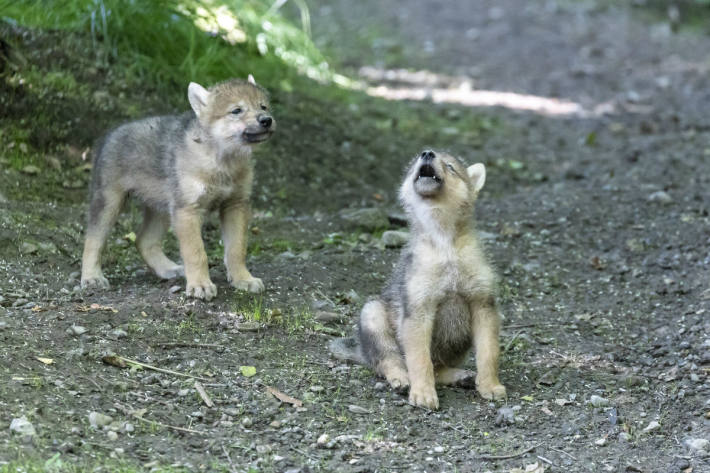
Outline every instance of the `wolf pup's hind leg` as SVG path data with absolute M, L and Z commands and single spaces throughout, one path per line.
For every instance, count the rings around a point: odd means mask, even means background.
M 154 273 L 159 277 L 163 279 L 171 279 L 184 274 L 183 267 L 170 260 L 162 251 L 162 239 L 168 227 L 168 217 L 154 210 L 145 205 L 143 215 L 143 221 L 136 238 L 136 246 L 145 261 Z
M 364 305 L 361 313 L 359 325 L 359 335 L 362 353 L 367 361 L 377 373 L 386 378 L 390 385 L 396 389 L 409 387 L 409 379 L 404 360 L 401 354 L 393 331 L 389 324 L 385 306 L 378 300 L 373 300 Z
M 117 187 L 103 188 L 97 188 L 91 196 L 82 262 L 81 287 L 85 288 L 89 287 L 108 288 L 109 284 L 102 272 L 101 265 L 101 254 L 107 238 L 116 220 L 126 196 L 125 192 Z

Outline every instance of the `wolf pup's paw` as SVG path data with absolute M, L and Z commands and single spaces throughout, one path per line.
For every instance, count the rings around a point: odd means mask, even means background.
M 81 288 L 84 289 L 94 288 L 101 289 L 109 289 L 110 285 L 107 279 L 102 275 L 98 275 L 94 276 L 83 277 L 81 280 Z
M 488 384 L 482 383 L 478 385 L 477 389 L 482 398 L 489 400 L 498 400 L 506 398 L 507 396 L 506 388 L 501 384 L 494 384 L 492 383 Z
M 236 280 L 232 281 L 232 286 L 239 290 L 243 291 L 247 291 L 251 293 L 259 293 L 264 292 L 265 288 L 264 284 L 260 278 L 252 277 L 248 279 L 244 279 Z
M 208 278 L 208 280 L 196 283 L 187 282 L 186 293 L 188 297 L 193 297 L 201 299 L 204 299 L 208 301 L 215 297 L 217 293 L 217 288 Z
M 439 407 L 438 397 L 434 386 L 427 386 L 411 387 L 409 394 L 409 404 L 435 410 Z
M 397 391 L 405 391 L 409 386 L 409 380 L 406 372 L 402 373 L 399 373 L 387 376 L 386 378 L 391 387 Z

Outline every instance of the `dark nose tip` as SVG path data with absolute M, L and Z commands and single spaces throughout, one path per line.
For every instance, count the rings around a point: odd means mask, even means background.
M 267 128 L 271 127 L 273 120 L 270 116 L 261 116 L 257 119 L 259 123 L 262 127 Z
M 435 154 L 434 152 L 430 150 L 425 150 L 427 151 L 422 152 L 421 157 L 422 160 L 426 161 L 430 161 L 434 159 L 435 158 Z

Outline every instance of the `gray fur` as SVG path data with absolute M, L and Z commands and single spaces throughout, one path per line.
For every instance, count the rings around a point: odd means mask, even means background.
M 249 201 L 253 179 L 252 146 L 269 138 L 275 130 L 275 123 L 268 110 L 268 97 L 264 89 L 251 82 L 235 79 L 217 84 L 208 89 L 192 82 L 188 88 L 188 98 L 193 109 L 183 114 L 151 117 L 121 125 L 106 135 L 96 148 L 93 165 L 86 237 L 82 262 L 82 287 L 109 287 L 101 269 L 100 255 L 108 235 L 127 196 L 135 196 L 144 206 L 144 222 L 135 242 L 144 259 L 159 277 L 168 279 L 184 273 L 187 280 L 186 292 L 191 296 L 208 299 L 216 296 L 216 287 L 209 278 L 207 260 L 201 236 L 201 225 L 205 212 L 214 209 L 220 209 L 228 279 L 236 288 L 258 293 L 264 289 L 262 281 L 252 276 L 245 267 L 246 239 L 249 211 Z M 178 236 L 184 267 L 173 262 L 162 253 L 161 241 L 169 221 Z
M 363 308 L 358 325 L 357 341 L 352 338 L 331 342 L 331 349 L 336 357 L 367 364 L 387 380 L 394 389 L 410 386 L 409 403 L 430 408 L 439 407 L 434 383 L 454 384 L 472 377 L 472 372 L 458 368 L 464 362 L 476 339 L 477 386 L 480 394 L 489 399 L 505 397 L 505 388 L 498 380 L 498 335 L 500 316 L 494 304 L 495 276 L 485 260 L 474 231 L 472 217 L 474 202 L 485 181 L 485 168 L 481 163 L 466 167 L 457 159 L 444 153 L 426 151 L 411 162 L 400 190 L 401 201 L 408 216 L 411 237 L 380 297 L 369 302 Z

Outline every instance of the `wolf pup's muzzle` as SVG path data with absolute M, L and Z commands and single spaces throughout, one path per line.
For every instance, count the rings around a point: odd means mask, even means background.
M 419 167 L 414 176 L 414 189 L 421 197 L 433 197 L 438 193 L 443 185 L 443 180 L 436 168 L 438 160 L 436 154 L 430 150 L 425 150 L 414 165 Z
M 249 143 L 258 143 L 267 140 L 272 135 L 275 128 L 275 124 L 272 117 L 264 114 L 257 117 L 258 125 L 252 125 L 246 128 L 243 134 L 245 140 Z

